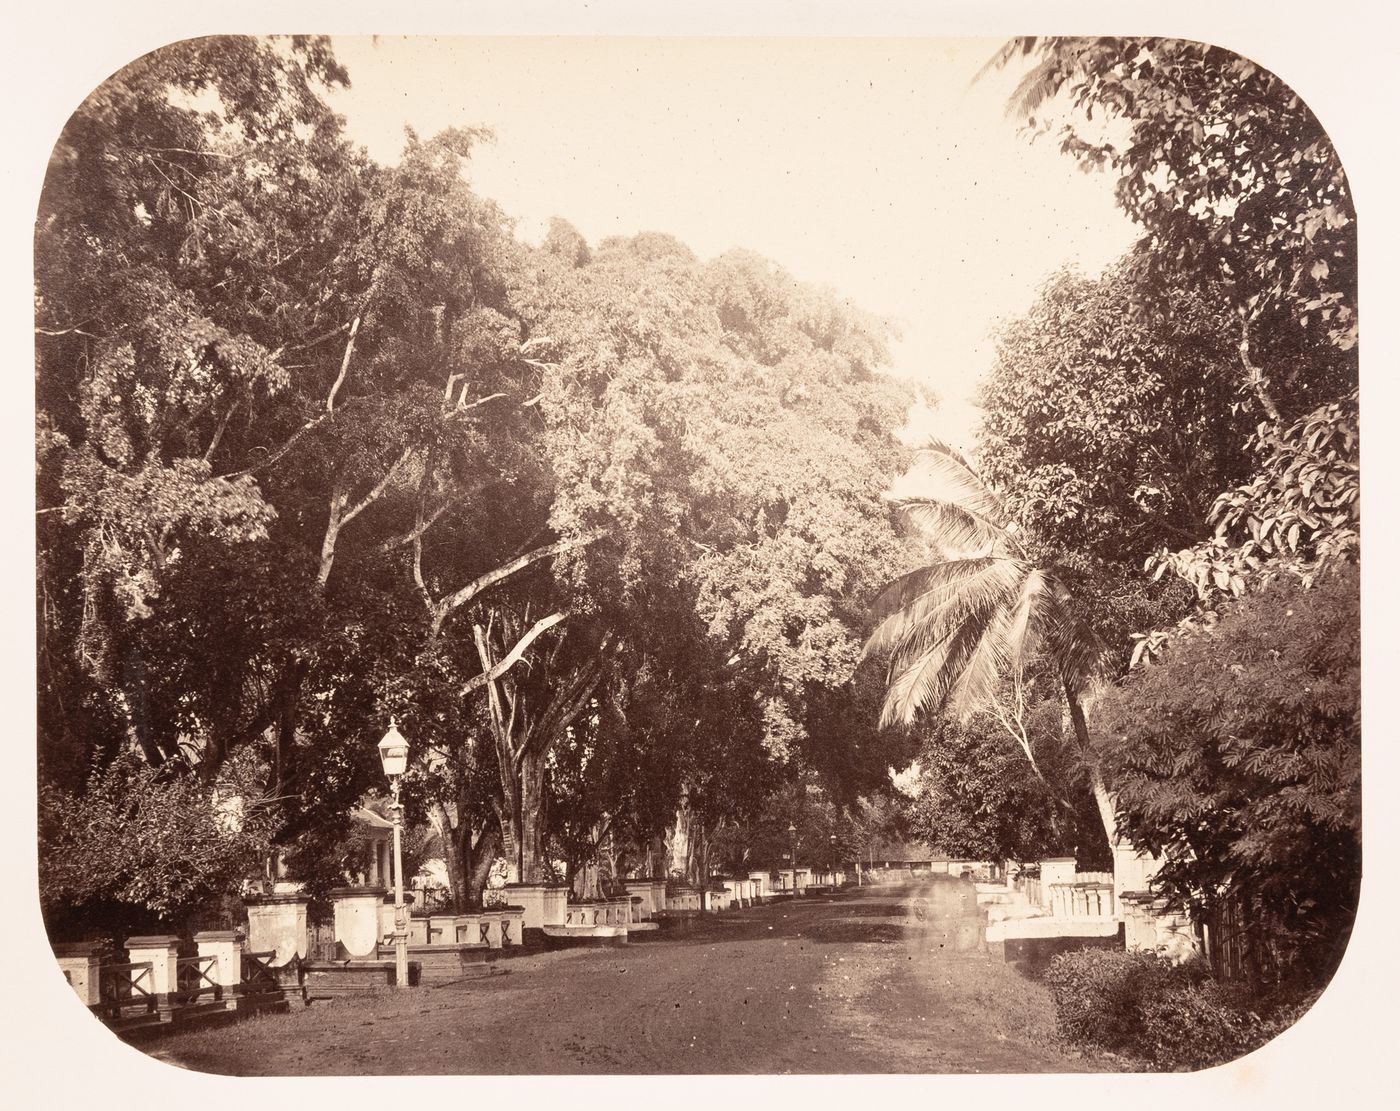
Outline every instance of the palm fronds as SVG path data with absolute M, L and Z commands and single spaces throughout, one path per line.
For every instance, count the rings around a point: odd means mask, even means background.
M 983 483 L 966 459 L 952 447 L 938 440 L 931 440 L 916 455 L 908 470 L 892 486 L 885 496 L 905 513 L 906 517 L 945 550 L 957 552 L 991 552 L 1000 545 L 1005 549 L 1016 550 L 1010 542 L 1012 523 L 1000 502 Z
M 1083 691 L 1103 657 L 1095 634 L 1075 614 L 1068 591 L 1051 570 L 1034 566 L 1013 536 L 1015 525 L 993 493 L 982 483 L 966 459 L 946 444 L 933 440 L 888 494 L 949 558 L 912 571 L 891 582 L 873 603 L 874 626 L 861 658 L 887 655 L 887 691 L 880 724 L 910 723 L 921 713 L 947 708 L 964 714 L 994 699 L 998 685 L 1008 676 L 1018 682 L 1036 657 L 1047 657 L 1069 693 Z

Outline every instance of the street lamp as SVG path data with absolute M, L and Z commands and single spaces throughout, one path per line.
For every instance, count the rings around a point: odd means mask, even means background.
M 794 823 L 790 823 L 788 830 L 791 842 L 792 874 L 793 896 L 795 900 L 797 894 L 797 858 L 796 854 L 797 842 L 797 829 Z
M 829 837 L 831 852 L 831 885 L 834 891 L 836 884 L 836 836 L 833 832 Z
M 408 923 L 402 883 L 402 841 L 403 809 L 400 799 L 400 780 L 406 769 L 409 745 L 398 730 L 395 719 L 391 718 L 389 729 L 378 745 L 383 770 L 391 785 L 392 797 L 390 808 L 393 821 L 395 912 L 394 944 L 395 948 L 396 987 L 408 988 Z

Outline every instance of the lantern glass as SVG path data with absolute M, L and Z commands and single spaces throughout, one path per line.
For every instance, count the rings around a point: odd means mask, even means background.
M 409 747 L 406 740 L 398 730 L 396 724 L 391 723 L 389 730 L 379 743 L 378 747 L 384 772 L 387 777 L 394 778 L 405 773 Z

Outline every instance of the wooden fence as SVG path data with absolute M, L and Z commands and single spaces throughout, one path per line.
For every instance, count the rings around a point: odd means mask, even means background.
M 1204 948 L 1216 978 L 1225 982 L 1247 983 L 1256 987 L 1276 979 L 1278 970 L 1278 956 L 1275 945 L 1263 934 L 1242 900 L 1233 894 L 1218 900 L 1203 922 Z

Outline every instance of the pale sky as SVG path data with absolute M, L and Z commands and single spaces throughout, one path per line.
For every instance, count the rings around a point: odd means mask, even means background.
M 989 334 L 998 320 L 1025 312 L 1046 275 L 1070 262 L 1093 273 L 1128 249 L 1135 230 L 1113 205 L 1109 178 L 1084 174 L 1050 142 L 1031 143 L 1003 113 L 1012 75 L 971 80 L 999 44 L 995 39 L 411 38 L 336 38 L 335 50 L 350 72 L 353 89 L 334 99 L 354 136 L 381 162 L 398 161 L 405 123 L 425 136 L 449 126 L 490 126 L 497 140 L 479 149 L 468 169 L 475 188 L 518 219 L 523 237 L 537 239 L 552 215 L 567 218 L 591 241 L 648 230 L 671 233 L 706 259 L 736 246 L 757 250 L 803 280 L 830 286 L 866 310 L 895 319 L 903 337 L 895 349 L 895 370 L 928 384 L 941 400 L 930 430 L 970 449 L 976 415 L 968 400 L 993 356 Z

